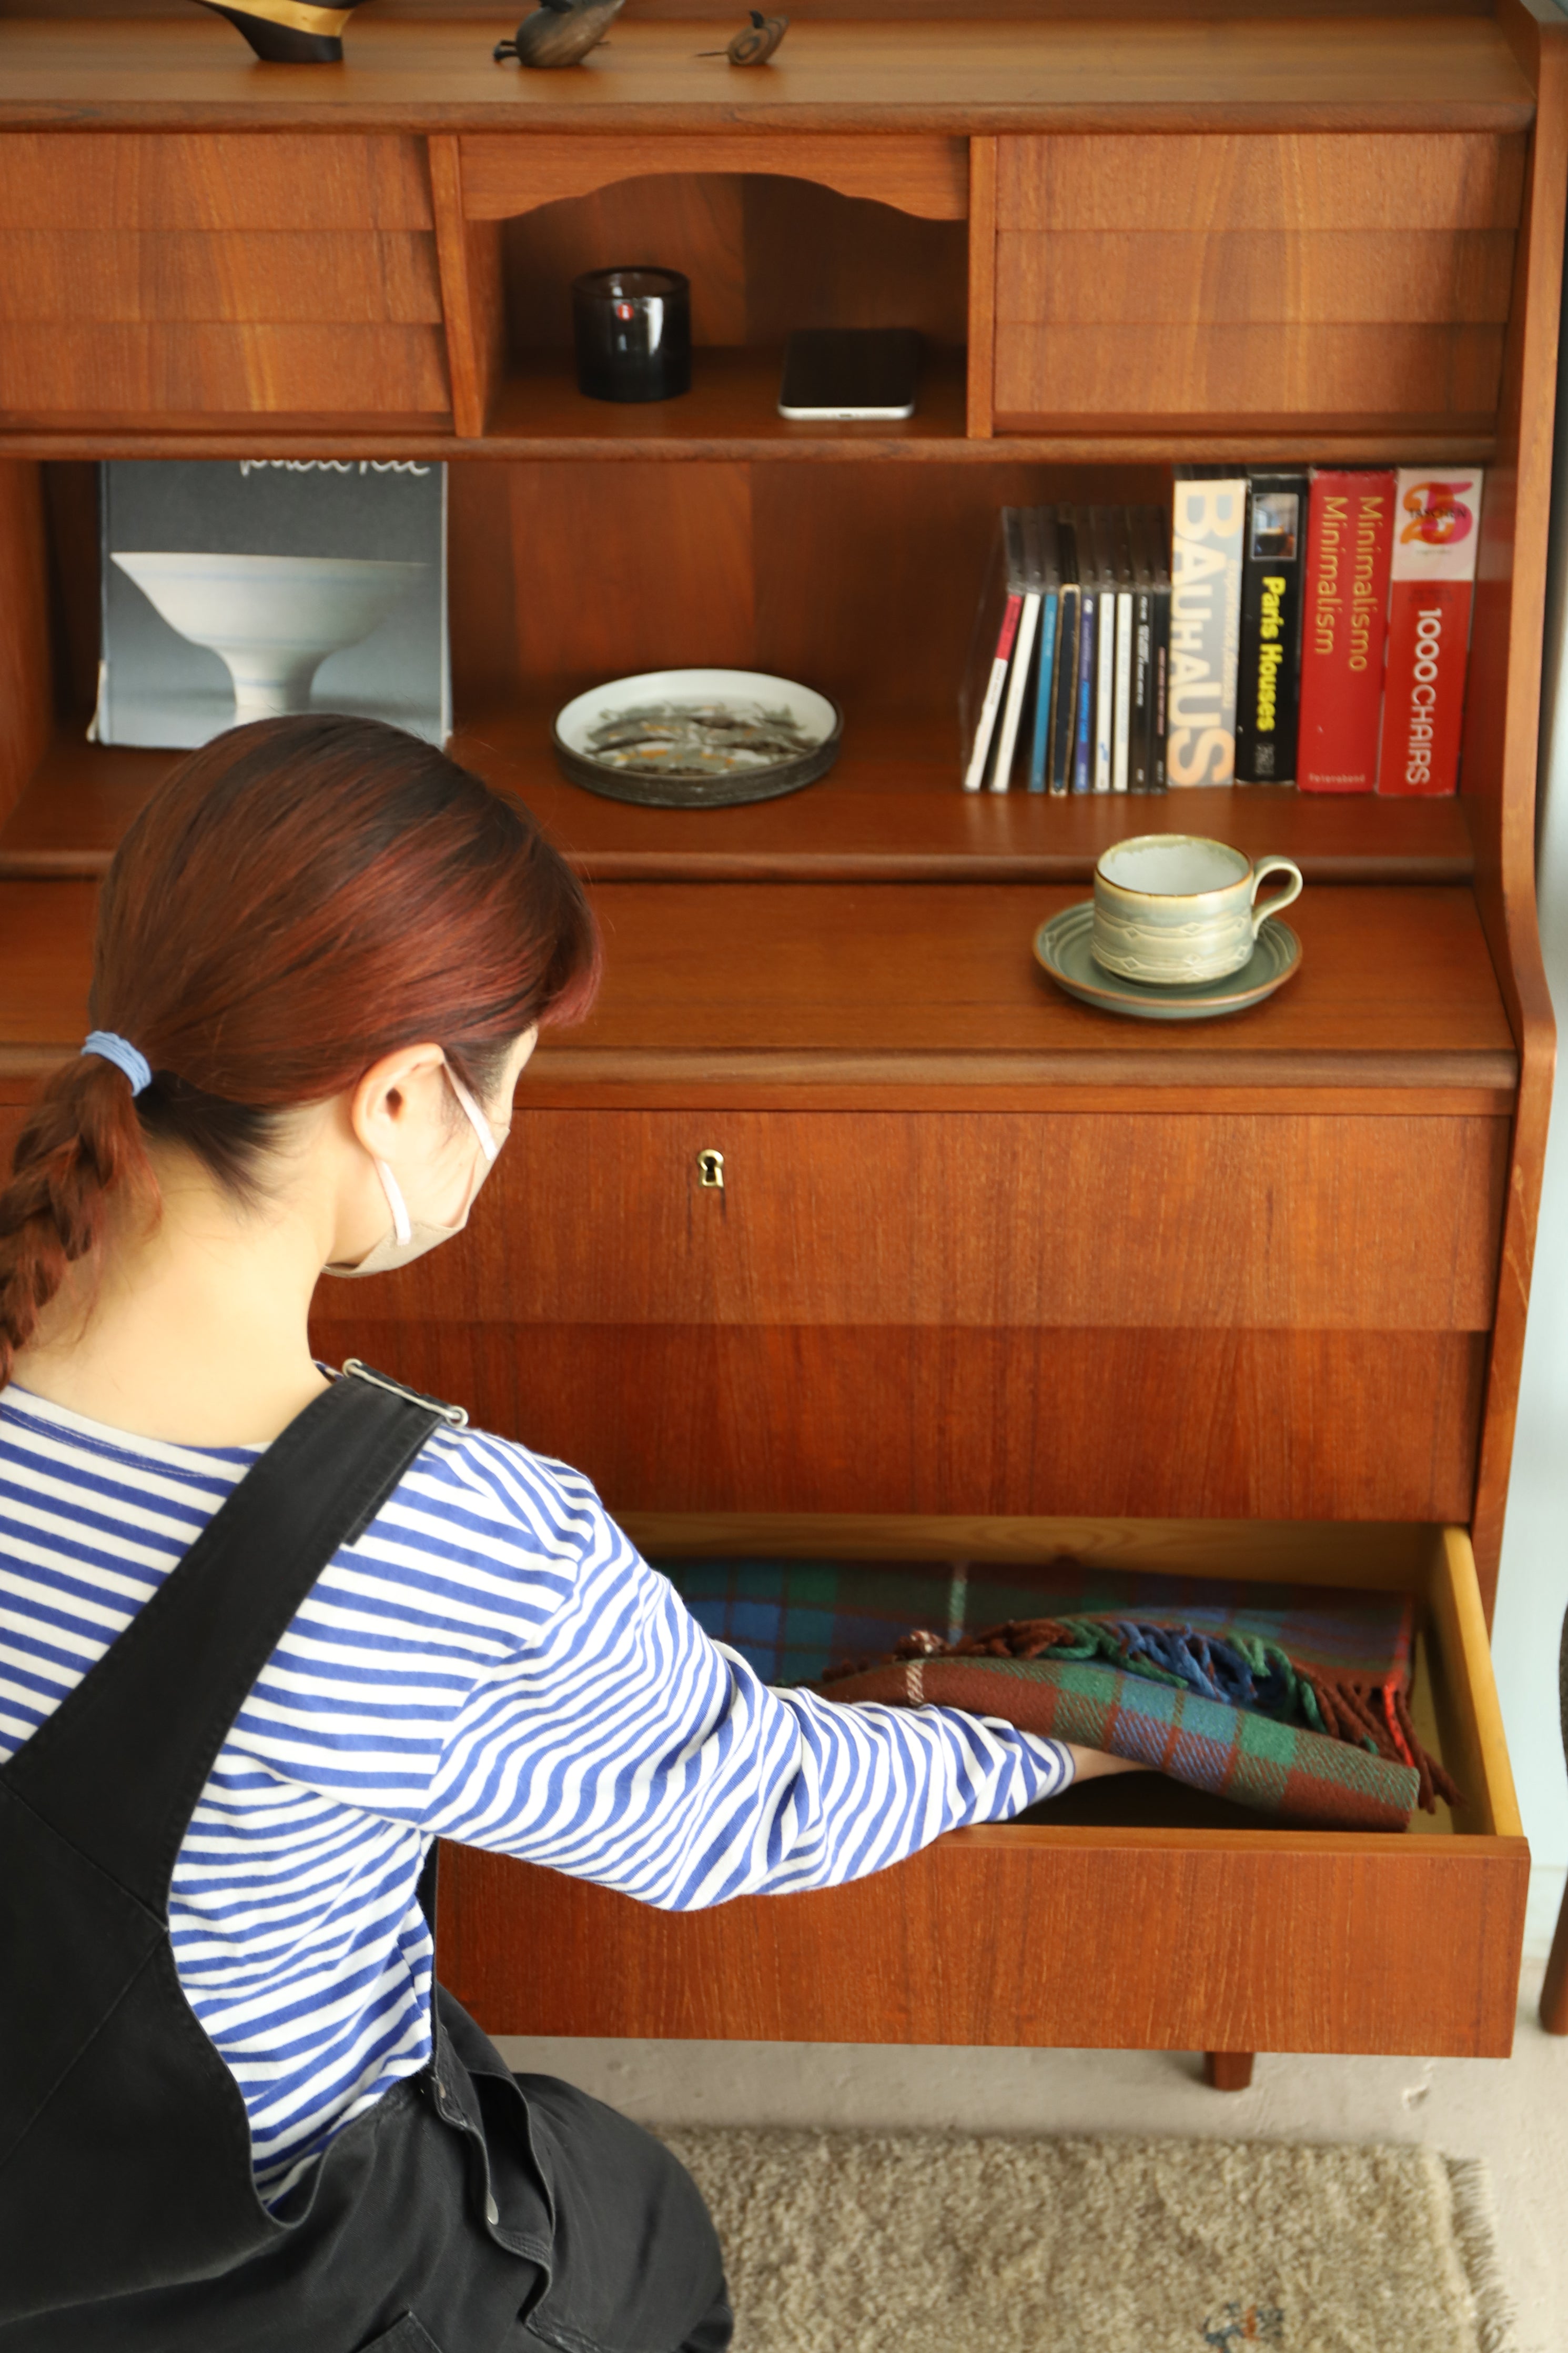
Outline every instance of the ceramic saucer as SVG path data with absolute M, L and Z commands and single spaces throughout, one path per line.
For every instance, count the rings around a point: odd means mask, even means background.
M 1037 961 L 1065 991 L 1084 1002 L 1125 1016 L 1160 1021 L 1196 1020 L 1227 1015 L 1260 1002 L 1281 986 L 1298 968 L 1302 953 L 1299 937 L 1282 919 L 1270 919 L 1261 929 L 1252 956 L 1245 966 L 1223 978 L 1205 983 L 1156 986 L 1126 979 L 1098 965 L 1089 951 L 1093 902 L 1088 900 L 1063 911 L 1038 927 L 1032 945 Z

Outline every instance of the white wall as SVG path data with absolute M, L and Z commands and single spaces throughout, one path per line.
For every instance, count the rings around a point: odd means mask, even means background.
M 1550 578 L 1542 673 L 1542 795 L 1537 879 L 1544 962 L 1560 1031 L 1558 1076 L 1545 1168 L 1494 1635 L 1494 1652 L 1508 1736 L 1534 1862 L 1530 1942 L 1539 1949 L 1549 1936 L 1568 1862 L 1568 1783 L 1559 1722 L 1557 1663 L 1559 1635 L 1568 1600 L 1568 343 L 1565 340 L 1559 370 Z

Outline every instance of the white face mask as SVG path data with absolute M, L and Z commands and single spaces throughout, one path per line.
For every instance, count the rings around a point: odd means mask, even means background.
M 454 1224 L 443 1225 L 410 1218 L 402 1192 L 389 1166 L 378 1158 L 375 1163 L 393 1218 L 393 1230 L 355 1264 L 328 1263 L 323 1270 L 326 1274 L 346 1278 L 361 1277 L 402 1268 L 461 1231 L 486 1173 L 500 1147 L 478 1103 L 449 1067 L 443 1065 L 452 1091 L 473 1127 L 482 1157 L 477 1161 L 459 1216 Z

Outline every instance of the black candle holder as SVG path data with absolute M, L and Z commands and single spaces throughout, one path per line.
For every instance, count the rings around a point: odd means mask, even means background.
M 595 270 L 574 279 L 572 289 L 578 386 L 583 395 L 602 400 L 626 403 L 660 401 L 689 392 L 691 379 L 689 281 L 684 274 L 647 265 Z

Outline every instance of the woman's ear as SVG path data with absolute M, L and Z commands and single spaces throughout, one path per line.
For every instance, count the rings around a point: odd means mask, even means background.
M 414 1140 L 435 1142 L 444 1134 L 443 1102 L 445 1054 L 436 1042 L 425 1042 L 397 1050 L 369 1067 L 351 1093 L 348 1107 L 349 1123 L 356 1139 L 374 1158 L 393 1161 L 405 1154 Z

